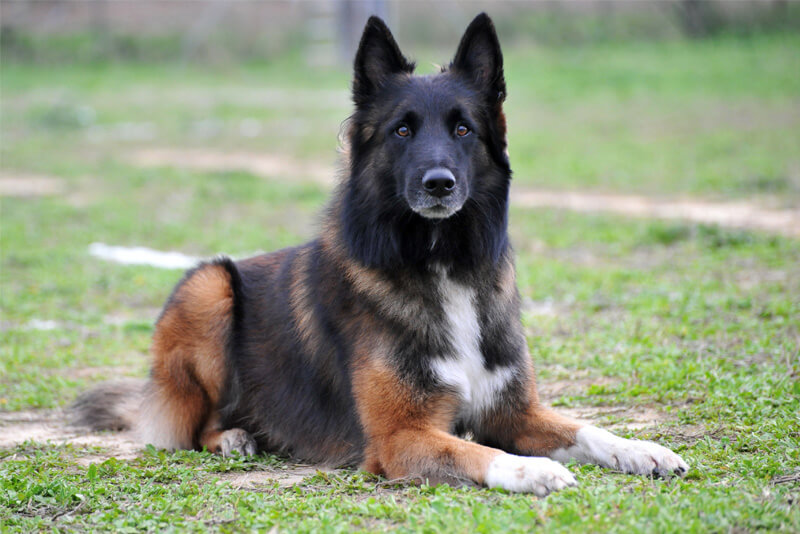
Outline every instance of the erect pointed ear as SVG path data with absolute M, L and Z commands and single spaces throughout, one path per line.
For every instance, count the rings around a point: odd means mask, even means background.
M 503 71 L 503 61 L 501 49 L 493 23 L 486 13 L 480 13 L 470 24 L 463 35 L 451 66 L 451 69 L 469 78 L 480 90 L 485 91 L 490 100 L 502 101 L 506 93 L 506 89 Z
M 371 16 L 367 22 L 355 57 L 354 68 L 353 97 L 356 103 L 361 103 L 374 94 L 377 89 L 393 74 L 403 72 L 411 73 L 414 69 L 414 63 L 407 60 L 402 54 L 388 27 L 380 17 Z

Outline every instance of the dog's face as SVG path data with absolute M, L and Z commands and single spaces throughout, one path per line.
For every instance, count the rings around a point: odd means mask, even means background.
M 367 24 L 356 56 L 353 92 L 357 110 L 354 118 L 358 122 L 352 148 L 363 152 L 353 161 L 366 162 L 370 168 L 353 170 L 372 182 L 364 185 L 379 194 L 393 198 L 407 209 L 427 219 L 445 219 L 459 212 L 466 202 L 491 184 L 492 168 L 508 166 L 505 150 L 505 124 L 501 107 L 505 94 L 501 51 L 492 23 L 486 15 L 479 15 L 466 30 L 450 67 L 435 75 L 412 76 L 414 65 L 403 56 L 387 27 L 381 20 L 373 17 Z

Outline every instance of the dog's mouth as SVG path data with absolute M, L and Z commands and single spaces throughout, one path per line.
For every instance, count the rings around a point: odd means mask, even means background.
M 412 210 L 423 217 L 430 219 L 445 219 L 457 213 L 462 206 L 449 206 L 437 201 L 436 204 L 429 206 L 412 207 Z
M 423 217 L 429 219 L 439 220 L 449 218 L 461 210 L 466 200 L 467 195 L 464 187 L 453 187 L 452 191 L 448 191 L 447 194 L 434 194 L 422 188 L 411 191 L 407 190 L 405 195 L 408 205 L 414 212 Z

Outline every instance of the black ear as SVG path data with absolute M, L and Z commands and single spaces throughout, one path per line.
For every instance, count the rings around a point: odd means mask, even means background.
M 361 103 L 374 94 L 377 89 L 393 74 L 403 72 L 411 73 L 414 69 L 414 63 L 407 60 L 402 54 L 388 27 L 380 17 L 371 16 L 366 24 L 354 62 L 354 73 L 353 92 L 355 103 Z
M 504 100 L 506 89 L 503 71 L 503 61 L 501 49 L 493 23 L 486 13 L 480 13 L 470 24 L 463 35 L 451 66 L 452 70 L 460 73 L 467 77 L 491 99 Z

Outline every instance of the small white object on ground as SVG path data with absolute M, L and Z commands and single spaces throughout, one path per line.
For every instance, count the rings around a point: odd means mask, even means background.
M 159 268 L 170 269 L 187 269 L 195 266 L 200 262 L 201 258 L 186 255 L 182 253 L 173 251 L 167 252 L 159 251 L 144 247 L 134 247 L 112 246 L 101 243 L 93 243 L 88 246 L 90 255 L 102 259 L 128 265 L 146 265 Z

